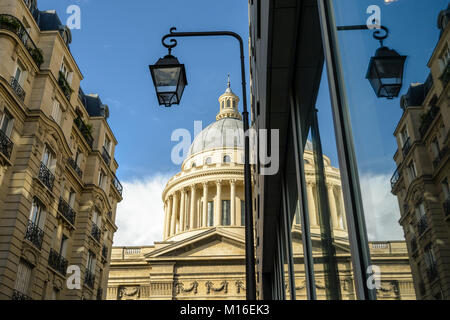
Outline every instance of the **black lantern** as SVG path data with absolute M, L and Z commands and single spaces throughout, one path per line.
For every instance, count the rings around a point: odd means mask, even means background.
M 149 65 L 150 71 L 156 91 L 159 103 L 159 105 L 163 105 L 169 107 L 174 104 L 179 104 L 185 87 L 187 84 L 186 74 L 184 65 L 179 63 L 178 59 L 170 54 L 161 59 L 159 59 L 155 65 Z
M 371 58 L 366 77 L 370 82 L 378 98 L 385 98 L 392 99 L 398 96 L 402 86 L 403 74 L 406 57 L 399 55 L 396 51 L 383 46 L 376 50 L 375 56 Z

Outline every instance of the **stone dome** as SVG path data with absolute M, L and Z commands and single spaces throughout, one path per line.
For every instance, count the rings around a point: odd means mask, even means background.
M 211 124 L 197 135 L 192 144 L 189 151 L 188 157 L 197 153 L 209 150 L 221 148 L 237 148 L 244 149 L 244 134 L 242 121 L 238 119 L 229 117 L 225 117 L 216 121 Z

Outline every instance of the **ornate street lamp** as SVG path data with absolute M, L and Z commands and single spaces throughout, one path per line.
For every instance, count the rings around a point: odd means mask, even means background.
M 177 46 L 177 41 L 173 38 L 182 37 L 229 36 L 234 38 L 239 41 L 242 88 L 243 111 L 242 114 L 244 134 L 249 132 L 249 115 L 247 107 L 247 102 L 244 45 L 242 38 L 236 33 L 228 31 L 190 32 L 175 32 L 177 28 L 171 28 L 170 33 L 165 35 L 162 39 L 162 43 L 164 47 L 168 48 L 169 54 L 154 65 L 149 67 L 151 72 L 160 105 L 165 105 L 167 108 L 173 104 L 179 104 L 184 88 L 187 84 L 185 69 L 171 53 L 172 49 Z M 255 257 L 253 221 L 252 196 L 250 158 L 250 148 L 249 135 L 245 134 L 244 143 L 244 151 L 245 155 L 244 168 L 245 210 L 245 244 L 246 248 L 245 252 L 246 256 L 246 294 L 247 300 L 256 300 Z M 170 44 L 165 42 L 166 39 L 170 39 Z
M 178 59 L 172 55 L 169 48 L 169 54 L 164 57 L 159 59 L 155 65 L 149 65 L 150 71 L 156 91 L 159 104 L 168 107 L 174 104 L 179 104 L 184 91 L 184 89 L 187 84 L 186 74 L 184 65 L 179 63 Z
M 398 96 L 402 87 L 404 69 L 404 65 L 407 57 L 399 54 L 394 50 L 388 48 L 383 45 L 383 41 L 389 36 L 389 29 L 381 25 L 379 30 L 374 31 L 373 37 L 380 42 L 380 48 L 377 49 L 375 55 L 371 58 L 366 75 L 366 79 L 368 79 L 377 97 L 391 99 Z M 336 28 L 340 31 L 351 30 L 370 30 L 367 25 L 358 25 L 354 26 L 342 26 Z M 382 29 L 385 33 L 384 35 L 380 35 Z

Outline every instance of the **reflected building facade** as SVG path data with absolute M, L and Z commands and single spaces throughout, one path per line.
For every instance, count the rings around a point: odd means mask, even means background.
M 416 291 L 421 299 L 450 299 L 450 191 L 449 187 L 450 175 L 450 90 L 449 82 L 450 78 L 450 6 L 439 14 L 438 23 L 440 37 L 432 53 L 427 65 L 430 71 L 425 83 L 412 84 L 401 100 L 403 114 L 394 133 L 399 148 L 393 157 L 398 167 L 391 180 L 393 194 L 397 196 L 401 211 L 400 223 L 406 236 Z

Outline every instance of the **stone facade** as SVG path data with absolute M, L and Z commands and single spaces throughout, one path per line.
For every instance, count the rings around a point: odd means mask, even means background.
M 239 100 L 229 87 L 219 99 L 220 110 L 215 122 L 203 130 L 195 139 L 179 173 L 169 180 L 163 193 L 165 221 L 163 240 L 151 246 L 135 247 L 113 247 L 109 276 L 107 300 L 198 299 L 245 299 L 245 230 L 243 217 L 244 199 L 243 134 L 241 120 L 237 107 Z M 380 299 L 415 299 L 414 291 L 405 242 L 399 241 L 370 243 L 373 263 L 380 267 L 382 275 L 379 295 Z M 341 190 L 339 170 L 331 166 L 330 158 L 325 157 L 325 165 L 335 241 L 343 299 L 355 299 L 349 243 Z M 312 146 L 308 142 L 305 154 L 305 167 L 307 179 L 314 256 L 317 260 L 316 268 L 318 295 L 320 299 L 326 299 L 323 266 L 320 262 L 321 257 L 320 230 L 318 220 L 318 205 L 315 196 L 316 181 Z M 301 300 L 306 298 L 301 230 L 297 217 L 293 222 L 292 233 L 296 297 Z M 290 288 L 286 286 L 287 293 Z
M 438 25 L 441 30 L 441 35 L 428 63 L 430 74 L 424 84 L 412 84 L 408 92 L 400 101 L 404 112 L 394 133 L 399 147 L 394 157 L 398 168 L 391 180 L 393 193 L 397 196 L 401 211 L 400 223 L 405 231 L 416 291 L 421 299 L 450 299 L 450 129 L 450 84 L 450 22 L 450 7 L 439 14 Z
M 2 0 L 0 4 L 0 299 L 102 299 L 105 295 L 110 253 L 114 234 L 117 229 L 115 222 L 116 205 L 122 198 L 122 188 L 115 175 L 118 165 L 113 156 L 117 142 L 107 122 L 108 110 L 97 95 L 85 95 L 79 86 L 83 77 L 69 49 L 71 34 L 68 28 L 60 28 L 61 22 L 54 11 L 43 12 L 38 10 L 35 0 Z M 72 273 L 70 266 L 80 269 L 81 290 L 68 290 L 65 279 Z

